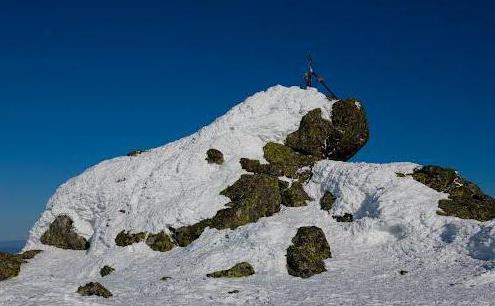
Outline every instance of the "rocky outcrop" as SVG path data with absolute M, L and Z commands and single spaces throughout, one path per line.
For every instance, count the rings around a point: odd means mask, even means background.
M 77 293 L 78 293 L 83 296 L 92 296 L 94 295 L 106 298 L 108 298 L 113 296 L 111 292 L 98 282 L 90 282 L 83 286 L 81 286 L 77 289 Z
M 338 222 L 353 222 L 353 215 L 349 213 L 345 213 L 342 215 L 335 215 L 331 217 L 336 220 Z
M 434 166 L 425 166 L 419 169 L 416 169 L 412 175 L 414 179 L 437 191 L 449 194 L 449 198 L 440 200 L 438 204 L 441 211 L 436 212 L 441 215 L 458 217 L 462 219 L 472 219 L 480 221 L 487 221 L 495 218 L 495 200 L 482 192 L 478 186 L 459 176 L 455 170 Z
M 127 156 L 130 157 L 135 157 L 140 155 L 146 151 L 139 149 L 135 150 L 133 150 L 127 153 Z
M 323 260 L 331 257 L 330 247 L 323 232 L 320 228 L 313 226 L 306 227 L 300 227 L 292 240 L 292 245 L 287 250 L 287 268 L 290 275 L 303 278 L 307 278 L 316 274 L 326 271 L 325 264 Z
M 207 277 L 220 278 L 236 278 L 249 276 L 255 274 L 255 271 L 253 267 L 249 263 L 245 262 L 241 262 L 226 270 L 217 271 L 212 273 L 207 274 Z
M 170 250 L 174 248 L 175 246 L 174 242 L 172 240 L 169 235 L 168 235 L 163 231 L 160 232 L 156 234 L 149 234 L 146 240 L 146 243 L 152 250 L 161 252 L 165 252 Z
M 338 160 L 347 161 L 361 149 L 368 140 L 369 134 L 366 117 L 365 113 L 360 103 L 354 99 L 338 100 L 333 104 L 331 121 L 321 117 L 321 109 L 315 109 L 307 113 L 302 119 L 298 130 L 288 135 L 286 139 L 285 144 L 296 151 L 307 155 L 311 155 L 322 159 L 326 158 L 334 160 Z
M 104 267 L 100 269 L 100 274 L 103 278 L 104 277 L 110 274 L 116 270 L 113 267 L 106 265 Z
M 53 246 L 64 249 L 83 250 L 89 249 L 90 244 L 85 238 L 81 236 L 76 233 L 73 227 L 73 221 L 69 216 L 65 215 L 60 215 L 51 223 L 47 231 L 41 236 L 40 241 L 44 244 Z
M 132 244 L 140 242 L 144 240 L 146 236 L 146 233 L 144 232 L 135 233 L 127 232 L 123 230 L 116 236 L 115 241 L 116 245 L 122 247 L 128 246 Z
M 208 163 L 213 163 L 218 164 L 220 165 L 224 163 L 224 159 L 223 154 L 222 152 L 216 149 L 209 149 L 207 152 L 207 157 L 206 159 Z
M 25 260 L 31 259 L 41 252 L 40 250 L 30 250 L 20 254 L 12 254 L 0 252 L 0 281 L 2 281 L 10 278 L 15 277 L 19 274 L 22 263 L 23 264 L 28 262 Z

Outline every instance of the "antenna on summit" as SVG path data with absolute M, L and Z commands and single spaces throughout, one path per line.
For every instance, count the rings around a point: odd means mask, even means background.
M 330 98 L 335 99 L 339 98 L 336 95 L 330 88 L 326 83 L 323 77 L 315 72 L 313 66 L 313 61 L 312 57 L 309 53 L 307 59 L 307 72 L 304 74 L 305 86 L 304 88 L 313 87 L 313 78 L 314 78 L 327 90 L 329 99 Z

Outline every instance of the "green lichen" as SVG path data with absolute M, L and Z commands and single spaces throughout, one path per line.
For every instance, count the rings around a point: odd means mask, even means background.
M 77 289 L 77 293 L 78 293 L 83 296 L 92 296 L 94 295 L 99 296 L 104 298 L 108 298 L 113 296 L 111 292 L 98 282 L 90 282 L 83 286 L 81 286 Z
M 241 262 L 226 270 L 217 271 L 212 273 L 207 274 L 207 277 L 218 278 L 233 278 L 246 277 L 255 274 L 255 271 L 253 267 L 247 262 Z
M 34 258 L 37 255 L 43 251 L 41 250 L 28 250 L 20 254 L 21 258 L 25 260 L 26 260 Z
M 324 210 L 328 211 L 332 209 L 335 199 L 334 195 L 330 192 L 326 191 L 320 200 L 320 206 L 322 210 Z
M 106 265 L 104 267 L 100 269 L 100 274 L 103 278 L 104 277 L 110 274 L 114 271 L 116 270 L 113 267 Z
M 200 237 L 203 232 L 210 223 L 210 219 L 206 219 L 191 225 L 185 226 L 175 229 L 171 229 L 173 237 L 177 244 L 182 247 L 186 247 L 187 246 Z
M 213 163 L 218 164 L 220 165 L 224 163 L 224 159 L 223 154 L 222 152 L 216 149 L 209 149 L 207 152 L 207 156 L 206 161 L 207 159 L 208 163 Z
M 89 249 L 90 244 L 84 237 L 80 236 L 74 231 L 72 219 L 66 215 L 60 215 L 51 223 L 48 229 L 40 238 L 41 243 L 54 246 L 59 248 L 66 249 L 81 250 L 85 250 Z
M 282 191 L 282 204 L 288 207 L 295 207 L 306 206 L 308 201 L 314 200 L 305 192 L 302 184 L 298 181 L 294 181 L 290 187 Z
M 320 228 L 313 226 L 306 227 L 300 227 L 292 240 L 292 244 L 287 250 L 287 268 L 290 275 L 303 278 L 307 278 L 316 274 L 326 271 L 324 259 L 331 258 L 331 254 L 330 247 L 323 232 Z
M 482 222 L 492 220 L 495 216 L 495 200 L 481 191 L 479 187 L 458 175 L 455 170 L 434 166 L 426 166 L 415 170 L 412 175 L 414 179 L 437 191 L 449 194 L 449 198 L 440 200 L 438 205 L 441 210 L 437 214 L 448 216 L 454 216 L 463 219 L 470 219 L 477 220 Z
M 170 250 L 174 248 L 175 245 L 170 237 L 163 231 L 160 232 L 156 234 L 149 234 L 146 240 L 146 243 L 152 250 L 161 252 L 165 252 Z
M 146 236 L 146 233 L 142 232 L 138 233 L 125 232 L 127 231 L 123 230 L 116 236 L 115 241 L 116 245 L 119 246 L 123 247 L 136 243 L 140 242 L 144 240 Z

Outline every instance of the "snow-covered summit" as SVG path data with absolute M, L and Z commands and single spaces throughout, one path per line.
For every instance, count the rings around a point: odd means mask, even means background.
M 59 187 L 31 232 L 25 250 L 40 249 L 44 251 L 22 266 L 19 276 L 0 283 L 0 304 L 11 305 L 174 305 L 247 304 L 257 305 L 398 304 L 489 304 L 495 296 L 491 287 L 494 282 L 495 238 L 494 221 L 482 222 L 438 214 L 440 201 L 478 191 L 446 170 L 456 189 L 439 191 L 435 189 L 443 174 L 434 173 L 433 183 L 411 175 L 422 166 L 411 163 L 373 164 L 328 160 L 329 156 L 347 159 L 365 143 L 368 135 L 361 104 L 353 100 L 346 104 L 330 99 L 313 89 L 276 86 L 254 95 L 193 135 L 135 156 L 120 157 L 100 163 Z M 329 245 L 322 269 L 305 280 L 288 274 L 289 248 L 296 248 L 299 229 L 320 228 Z M 89 250 L 68 250 L 41 243 L 56 221 L 62 225 L 73 220 L 71 236 L 88 241 Z M 248 262 L 256 272 L 248 277 L 237 279 L 206 278 L 212 272 L 227 269 L 241 262 Z M 167 239 L 174 247 L 159 245 L 167 252 L 155 251 L 143 237 L 159 234 L 176 239 L 181 228 L 194 237 L 183 244 Z M 113 292 L 111 298 L 81 296 L 75 292 L 79 286 L 97 281 Z M 223 162 L 215 163 L 205 161 L 209 149 L 220 151 Z M 255 210 L 265 201 L 277 202 L 271 211 L 261 213 Z M 104 278 L 100 273 L 104 265 L 116 269 Z M 252 178 L 268 183 L 266 187 L 252 186 Z M 121 244 L 116 237 L 124 231 L 130 234 Z M 254 210 L 242 211 L 242 205 L 254 205 Z M 248 179 L 249 184 L 237 186 L 243 177 Z M 227 219 L 229 225 L 218 224 Z

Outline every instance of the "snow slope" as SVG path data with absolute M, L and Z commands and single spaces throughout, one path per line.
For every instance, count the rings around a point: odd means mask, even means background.
M 283 207 L 279 213 L 233 230 L 219 230 L 207 228 L 200 238 L 187 247 L 163 253 L 152 251 L 144 242 L 125 247 L 115 247 L 114 237 L 122 230 L 158 232 L 170 226 L 177 227 L 191 224 L 214 215 L 230 200 L 219 195 L 220 191 L 237 180 L 243 171 L 238 161 L 242 157 L 264 160 L 262 146 L 269 141 L 282 142 L 289 133 L 296 130 L 303 115 L 315 108 L 321 108 L 325 117 L 330 118 L 332 103 L 314 89 L 302 90 L 296 87 L 276 86 L 249 98 L 205 128 L 190 136 L 135 157 L 118 157 L 95 166 L 61 186 L 49 201 L 47 208 L 32 230 L 25 249 L 41 249 L 46 250 L 23 267 L 19 277 L 0 283 L 0 305 L 215 305 L 219 304 L 310 305 L 344 304 L 365 305 L 428 305 L 437 304 L 490 305 L 494 299 L 495 221 L 483 223 L 436 215 L 437 201 L 448 196 L 435 191 L 409 177 L 398 177 L 395 172 L 408 173 L 420 165 L 410 163 L 374 164 L 341 162 L 324 160 L 316 163 L 311 180 L 303 187 L 314 200 L 306 207 Z M 328 271 L 305 280 L 287 275 L 285 253 L 299 226 L 315 225 L 323 229 L 332 249 L 332 258 L 325 261 Z M 39 238 L 56 216 L 65 213 L 73 219 L 77 232 L 92 241 L 89 252 L 63 250 L 41 244 Z M 256 270 L 255 276 L 239 279 L 213 279 L 204 277 L 208 272 L 228 268 L 240 261 L 249 261 Z M 331 214 L 353 213 L 355 220 L 351 223 L 337 223 L 328 212 L 320 210 L 319 199 L 326 190 L 338 197 Z M 115 295 L 111 298 L 83 297 L 75 293 L 77 287 L 91 281 L 99 281 Z M 204 153 L 211 148 L 217 148 L 225 154 L 224 165 L 207 164 Z M 98 272 L 103 265 L 112 265 L 117 271 L 104 278 Z M 168 281 L 160 281 L 162 276 L 171 276 Z M 404 275 L 398 274 L 401 269 L 409 272 Z M 240 293 L 228 294 L 234 289 Z

